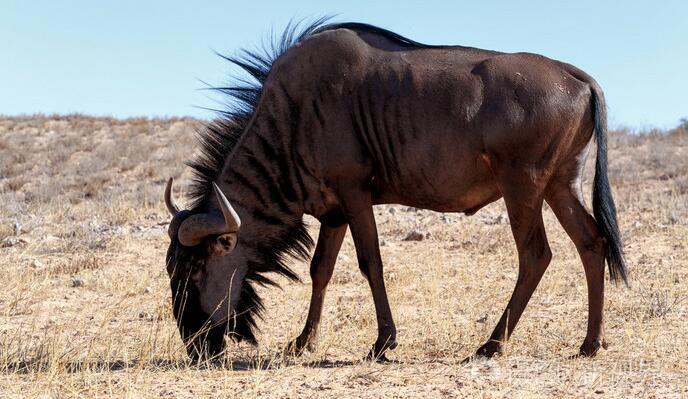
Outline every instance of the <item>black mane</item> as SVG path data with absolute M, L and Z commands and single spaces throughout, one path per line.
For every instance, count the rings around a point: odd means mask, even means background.
M 213 192 L 212 184 L 221 172 L 226 159 L 230 154 L 246 128 L 259 101 L 262 91 L 262 86 L 268 76 L 274 61 L 287 51 L 291 47 L 322 28 L 324 23 L 328 21 L 330 17 L 323 17 L 299 30 L 301 23 L 289 23 L 279 38 L 274 37 L 272 42 L 254 50 L 242 49 L 235 55 L 229 56 L 216 53 L 222 58 L 228 61 L 248 74 L 248 78 L 238 77 L 231 85 L 210 88 L 226 96 L 226 110 L 214 110 L 219 117 L 207 125 L 198 135 L 200 147 L 198 155 L 187 164 L 193 169 L 193 180 L 190 191 L 193 208 L 200 206 Z
M 272 37 L 274 41 L 255 50 L 242 49 L 234 56 L 218 55 L 241 69 L 248 74 L 248 78 L 237 78 L 235 82 L 227 86 L 210 88 L 226 96 L 226 110 L 215 110 L 219 117 L 208 124 L 198 135 L 200 148 L 197 156 L 186 164 L 194 170 L 190 192 L 192 213 L 202 208 L 213 194 L 212 182 L 216 181 L 224 166 L 226 158 L 230 155 L 245 130 L 260 99 L 263 85 L 269 74 L 273 63 L 293 45 L 316 33 L 342 28 L 378 34 L 403 46 L 418 48 L 435 47 L 416 42 L 392 32 L 372 25 L 357 23 L 324 24 L 331 18 L 323 17 L 301 28 L 302 23 L 290 23 L 279 38 Z M 293 280 L 299 280 L 298 276 L 286 265 L 286 254 L 306 260 L 314 243 L 301 221 L 286 227 L 282 236 L 271 240 L 261 251 L 264 255 L 261 263 L 251 264 L 246 277 L 247 284 L 243 284 L 239 303 L 236 308 L 236 318 L 232 338 L 238 341 L 245 340 L 255 344 L 256 317 L 260 318 L 263 308 L 262 302 L 255 289 L 255 284 L 262 286 L 277 284 L 263 274 L 269 272 L 273 272 Z

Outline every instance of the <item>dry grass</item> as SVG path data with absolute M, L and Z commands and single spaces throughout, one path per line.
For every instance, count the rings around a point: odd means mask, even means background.
M 688 132 L 633 134 L 615 132 L 610 139 L 611 172 L 631 274 L 631 289 L 609 286 L 606 305 L 609 348 L 594 359 L 569 359 L 583 339 L 586 319 L 586 292 L 583 270 L 572 245 L 548 209 L 544 212 L 554 258 L 502 358 L 460 365 L 489 335 L 513 288 L 516 275 L 516 254 L 501 201 L 470 217 L 389 206 L 377 210 L 388 289 L 399 330 L 400 346 L 392 353 L 398 364 L 378 364 L 361 361 L 376 335 L 374 311 L 367 285 L 358 273 L 352 243 L 347 237 L 327 298 L 319 349 L 298 359 L 281 357 L 281 346 L 299 332 L 306 315 L 310 290 L 306 263 L 293 265 L 306 283 L 283 283 L 283 290 L 266 290 L 268 311 L 259 348 L 239 346 L 230 351 L 223 365 L 190 366 L 187 362 L 171 315 L 168 282 L 164 267 L 167 215 L 161 200 L 164 181 L 169 176 L 179 177 L 182 187 L 188 180 L 182 161 L 188 158 L 196 120 L 119 120 L 78 116 L 54 117 L 0 118 L 0 280 L 5 284 L 0 292 L 0 397 L 190 397 L 213 396 L 325 397 L 346 396 L 366 397 L 449 396 L 474 397 L 626 396 L 679 397 L 688 395 L 688 259 Z M 412 229 L 431 235 L 419 243 L 402 240 Z

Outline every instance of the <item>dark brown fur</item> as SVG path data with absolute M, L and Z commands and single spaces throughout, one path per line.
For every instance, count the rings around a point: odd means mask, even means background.
M 519 256 L 519 276 L 512 296 L 490 339 L 476 353 L 488 357 L 498 353 L 516 325 L 551 258 L 540 210 L 546 200 L 580 252 L 588 284 L 589 306 L 588 330 L 579 353 L 591 356 L 606 345 L 603 327 L 604 256 L 608 257 L 612 277 L 625 277 L 614 207 L 606 175 L 606 147 L 599 145 L 596 181 L 596 221 L 584 207 L 579 188 L 582 164 L 594 130 L 599 141 L 605 137 L 604 100 L 600 88 L 587 74 L 570 65 L 529 53 L 508 54 L 457 46 L 426 46 L 372 26 L 357 24 L 327 25 L 303 36 L 271 65 L 240 135 L 223 158 L 222 168 L 216 168 L 200 185 L 215 181 L 241 216 L 238 251 L 199 278 L 200 303 L 217 301 L 224 286 L 216 283 L 230 272 L 253 273 L 265 263 L 260 254 L 298 227 L 305 212 L 323 222 L 311 266 L 313 294 L 305 330 L 289 347 L 299 353 L 316 337 L 325 292 L 347 225 L 351 230 L 361 270 L 370 285 L 377 315 L 378 337 L 369 356 L 382 357 L 387 349 L 396 347 L 396 329 L 387 298 L 372 205 L 394 203 L 445 212 L 474 213 L 487 204 L 504 197 Z M 208 212 L 218 207 L 212 196 L 200 197 L 196 211 Z

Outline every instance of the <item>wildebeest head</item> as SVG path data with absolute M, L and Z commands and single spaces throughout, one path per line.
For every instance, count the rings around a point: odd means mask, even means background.
M 195 359 L 204 354 L 213 356 L 223 352 L 225 332 L 233 330 L 232 323 L 241 292 L 241 288 L 246 272 L 246 264 L 241 249 L 237 248 L 239 229 L 241 223 L 239 217 L 221 190 L 213 183 L 218 209 L 196 214 L 186 210 L 179 210 L 172 197 L 172 179 L 169 179 L 165 193 L 165 202 L 173 218 L 168 231 L 171 241 L 166 260 L 172 294 L 173 310 L 181 336 L 191 357 Z M 217 275 L 228 276 L 221 280 L 213 277 Z
M 256 318 L 260 318 L 263 306 L 255 286 L 273 286 L 277 285 L 267 274 L 278 275 L 290 280 L 298 280 L 298 276 L 286 265 L 287 258 L 307 259 L 313 242 L 304 225 L 301 214 L 290 214 L 281 207 L 276 211 L 237 208 L 245 219 L 246 225 L 239 231 L 240 221 L 226 197 L 213 182 L 220 181 L 227 170 L 227 159 L 247 129 L 262 93 L 262 86 L 271 70 L 271 64 L 293 45 L 307 37 L 321 27 L 328 18 L 322 18 L 299 30 L 297 25 L 289 25 L 276 45 L 266 47 L 265 52 L 245 51 L 238 56 L 221 56 L 250 75 L 254 81 L 243 79 L 234 84 L 215 89 L 228 96 L 234 103 L 200 133 L 200 150 L 197 157 L 189 163 L 195 175 L 190 194 L 195 204 L 191 210 L 179 210 L 172 199 L 170 179 L 165 195 L 166 204 L 173 217 L 169 230 L 171 241 L 167 256 L 167 270 L 170 277 L 174 313 L 182 338 L 192 359 L 206 352 L 211 355 L 219 354 L 224 348 L 225 333 L 235 340 L 255 343 Z M 281 181 L 278 190 L 266 190 L 271 193 L 270 204 L 284 203 L 284 199 L 274 199 L 285 186 Z M 271 166 L 273 159 L 266 155 L 263 167 L 247 171 L 252 174 Z M 244 204 L 263 203 L 264 198 L 242 198 Z M 252 164 L 239 162 L 232 164 L 232 170 Z M 252 190 L 246 190 L 245 195 L 258 195 Z M 234 186 L 241 185 L 240 181 L 231 181 Z

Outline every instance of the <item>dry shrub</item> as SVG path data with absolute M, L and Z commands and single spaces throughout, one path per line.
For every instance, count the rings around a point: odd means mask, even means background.
M 14 232 L 14 230 L 12 226 L 9 221 L 5 221 L 5 223 L 0 224 L 0 242 L 1 242 L 6 238 L 12 236 Z
M 73 275 L 77 275 L 85 271 L 91 271 L 100 269 L 104 265 L 103 256 L 95 253 L 84 253 L 62 258 L 64 259 L 56 260 L 55 266 L 51 268 L 51 274 L 55 275 L 64 274 L 72 276 Z

